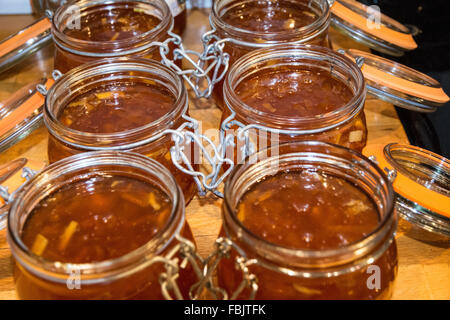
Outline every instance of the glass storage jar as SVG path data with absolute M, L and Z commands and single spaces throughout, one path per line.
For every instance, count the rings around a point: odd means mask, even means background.
M 7 235 L 14 262 L 14 277 L 18 297 L 22 299 L 163 299 L 160 277 L 165 271 L 165 262 L 179 255 L 167 255 L 185 238 L 193 244 L 193 237 L 184 215 L 184 201 L 181 191 L 172 175 L 165 167 L 153 160 L 138 154 L 119 152 L 92 152 L 77 155 L 52 164 L 37 175 L 22 188 L 13 203 L 9 214 Z M 177 284 L 184 297 L 188 297 L 189 288 L 198 280 L 191 266 L 180 268 Z M 161 202 L 145 202 L 142 195 L 150 190 L 152 194 L 158 193 L 157 200 L 165 199 Z M 112 181 L 111 186 L 103 185 Z
M 222 117 L 222 129 L 232 132 L 238 129 L 238 124 L 242 127 L 246 127 L 253 147 L 249 149 L 247 140 L 237 139 L 235 147 L 227 150 L 229 157 L 239 162 L 251 151 L 255 151 L 277 143 L 302 140 L 318 140 L 338 144 L 361 152 L 367 140 L 366 122 L 363 108 L 366 96 L 366 91 L 364 78 L 357 64 L 342 55 L 324 47 L 296 45 L 284 45 L 254 51 L 244 56 L 233 65 L 227 75 L 224 86 L 224 95 L 225 107 Z
M 187 203 L 196 192 L 196 186 L 191 176 L 178 170 L 172 160 L 170 149 L 173 145 L 172 136 L 163 132 L 170 129 L 175 130 L 187 121 L 182 117 L 188 113 L 187 93 L 181 78 L 172 70 L 158 62 L 145 59 L 136 59 L 118 58 L 98 61 L 84 65 L 72 70 L 57 80 L 47 94 L 44 109 L 44 122 L 49 132 L 48 149 L 48 158 L 51 163 L 80 152 L 106 150 L 114 150 L 131 151 L 149 156 L 166 166 L 175 177 L 184 193 Z M 194 163 L 194 150 L 192 145 L 186 145 L 184 152 L 195 168 L 199 165 Z
M 246 0 L 220 0 L 213 3 L 210 19 L 211 28 L 216 31 L 218 38 L 225 41 L 224 51 L 230 55 L 229 65 L 230 67 L 241 57 L 247 53 L 258 48 L 269 48 L 277 44 L 292 43 L 313 44 L 330 47 L 328 36 L 328 29 L 330 21 L 329 3 L 325 0 L 314 0 L 310 1 L 300 0 L 262 1 Z M 213 92 L 213 96 L 219 108 L 223 109 L 223 80 L 215 85 Z
M 238 271 L 234 264 L 249 268 L 247 275 L 253 277 L 255 299 L 387 299 L 391 297 L 397 272 L 397 250 L 394 235 L 397 225 L 393 190 L 384 172 L 371 161 L 358 153 L 343 147 L 316 141 L 308 141 L 281 145 L 278 150 L 265 150 L 256 154 L 258 161 L 248 160 L 233 170 L 225 186 L 225 195 L 222 213 L 223 223 L 221 235 L 228 238 L 232 244 L 229 257 L 221 260 L 218 267 L 218 283 L 230 295 L 237 290 L 243 278 L 242 269 Z M 237 297 L 245 300 L 253 293 L 248 285 Z M 238 262 L 237 256 L 246 260 Z
M 56 49 L 55 50 L 54 68 L 64 73 L 82 64 L 99 59 L 130 56 L 143 57 L 159 61 L 161 60 L 159 48 L 152 43 L 161 42 L 168 38 L 168 33 L 173 26 L 173 18 L 165 1 L 161 0 L 138 0 L 134 1 L 124 0 L 101 0 L 91 1 L 83 0 L 75 2 L 68 2 L 57 9 L 53 17 L 51 30 Z
M 186 11 L 185 0 L 165 0 L 169 7 L 174 18 L 174 32 L 175 32 L 181 35 L 184 31 L 186 26 L 186 22 L 187 16 Z M 47 10 L 56 11 L 60 6 L 68 2 L 67 0 L 32 0 L 33 12 L 38 15 L 44 15 L 46 9 Z

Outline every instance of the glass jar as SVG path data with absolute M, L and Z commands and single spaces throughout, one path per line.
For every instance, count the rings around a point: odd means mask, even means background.
M 214 1 L 210 18 L 210 25 L 220 39 L 229 39 L 225 43 L 224 51 L 230 55 L 229 65 L 230 67 L 241 57 L 247 53 L 258 48 L 269 48 L 277 44 L 293 43 L 312 44 L 331 47 L 328 37 L 328 29 L 330 21 L 329 3 L 325 0 L 314 0 L 310 1 L 302 0 L 262 1 L 246 0 L 223 0 Z M 215 85 L 213 92 L 213 96 L 219 108 L 223 109 L 223 80 Z M 245 20 L 245 24 L 239 21 Z
M 366 95 L 366 91 L 364 78 L 357 64 L 342 55 L 324 47 L 296 45 L 285 45 L 254 51 L 244 56 L 233 65 L 227 75 L 224 85 L 224 95 L 225 107 L 222 117 L 222 129 L 226 119 L 228 131 L 238 130 L 237 120 L 241 126 L 247 126 L 249 136 L 254 146 L 250 149 L 254 151 L 279 143 L 303 140 L 318 140 L 338 144 L 361 152 L 367 142 L 367 128 L 363 109 Z M 239 162 L 247 156 L 242 150 L 243 141 L 237 139 L 235 149 L 228 148 L 228 157 Z M 232 114 L 235 122 L 231 123 L 229 118 Z
M 163 257 L 178 244 L 179 234 L 193 243 L 193 237 L 184 215 L 184 200 L 174 178 L 167 169 L 155 161 L 138 154 L 118 152 L 94 152 L 77 155 L 63 160 L 48 167 L 38 174 L 22 188 L 13 203 L 9 214 L 7 235 L 14 262 L 14 276 L 17 293 L 20 299 L 164 299 L 158 278 L 165 271 L 164 264 L 159 259 Z M 171 209 L 160 229 L 145 244 L 114 258 L 103 260 L 96 260 L 84 263 L 71 263 L 70 259 L 55 261 L 45 256 L 47 250 L 55 250 L 50 240 L 41 247 L 25 245 L 26 232 L 32 225 L 36 225 L 42 215 L 34 210 L 48 198 L 57 199 L 54 195 L 62 190 L 69 191 L 79 182 L 93 177 L 122 177 L 157 188 L 167 196 Z M 188 297 L 188 289 L 197 281 L 193 268 L 189 265 L 185 268 L 179 270 L 178 286 L 184 297 Z M 94 234 L 88 236 L 103 238 L 108 241 L 106 234 L 111 231 L 108 227 L 119 215 L 130 214 L 130 211 L 117 212 L 113 214 L 96 228 Z M 83 247 L 83 240 L 66 246 L 67 250 L 75 255 L 81 254 Z M 79 220 L 77 232 L 82 232 L 86 222 L 94 223 L 92 216 L 89 221 Z M 59 221 L 54 221 L 67 213 L 63 210 L 61 216 L 52 216 L 53 223 L 50 229 L 54 230 Z M 89 194 L 94 197 L 99 190 L 91 187 Z M 113 198 L 111 189 L 106 189 L 111 202 Z M 39 234 L 46 232 L 43 228 L 38 230 Z M 135 241 L 135 234 L 128 240 Z M 91 208 L 95 212 L 94 204 Z
M 397 217 L 394 207 L 394 195 L 391 185 L 383 171 L 367 158 L 347 148 L 325 143 L 308 141 L 281 145 L 278 149 L 273 148 L 259 152 L 254 162 L 250 159 L 233 170 L 225 186 L 225 195 L 222 213 L 223 223 L 221 234 L 231 240 L 232 244 L 230 255 L 219 262 L 218 273 L 219 285 L 230 294 L 236 291 L 242 280 L 242 272 L 235 268 L 236 257 L 243 256 L 250 275 L 256 276 L 256 299 L 387 299 L 391 297 L 397 272 L 397 250 L 394 236 L 397 225 Z M 297 200 L 317 198 L 320 203 L 325 203 L 329 200 L 324 193 L 317 195 L 317 189 L 305 187 L 301 194 L 294 195 L 288 201 L 284 201 L 287 190 L 283 187 L 276 190 L 278 203 L 283 202 L 281 209 L 268 210 L 270 214 L 264 214 L 265 210 L 258 210 L 258 225 L 263 227 L 257 232 L 250 228 L 253 224 L 248 213 L 251 209 L 238 206 L 243 198 L 255 191 L 260 183 L 277 176 L 296 172 L 308 172 L 327 177 L 331 192 L 341 192 L 341 189 L 333 189 L 330 178 L 347 181 L 346 188 L 352 185 L 352 192 L 359 192 L 372 201 L 376 219 L 364 233 L 354 235 L 352 241 L 347 241 L 344 229 L 350 234 L 363 227 L 365 216 L 348 216 L 339 211 L 327 210 L 316 212 L 314 202 L 301 214 L 294 214 L 296 222 L 289 224 L 286 219 L 292 218 L 292 208 L 299 204 Z M 321 228 L 313 223 L 301 224 L 302 219 L 311 219 L 320 215 Z M 295 245 L 279 244 L 279 240 L 294 235 L 296 239 Z M 319 247 L 328 236 L 335 240 L 332 246 Z M 248 287 L 239 294 L 240 299 L 248 298 L 251 292 Z M 271 228 L 278 228 L 276 240 L 270 239 Z M 261 203 L 270 197 L 262 194 L 256 201 Z M 342 206 L 344 201 L 337 196 L 335 206 Z M 360 209 L 359 201 L 348 208 Z M 354 212 L 368 217 L 366 211 Z M 339 218 L 341 223 L 336 223 L 336 214 Z M 301 181 L 293 179 L 291 184 Z M 275 205 L 265 202 L 265 206 Z M 299 242 L 299 234 L 304 236 Z M 312 244 L 307 248 L 306 243 Z
M 185 0 L 165 0 L 169 7 L 174 18 L 174 32 L 180 35 L 184 32 L 186 25 L 187 16 L 186 9 Z M 32 4 L 33 12 L 38 15 L 44 15 L 46 9 L 47 10 L 56 11 L 59 7 L 67 2 L 67 0 L 32 0 Z
M 143 57 L 159 61 L 161 60 L 159 48 L 151 43 L 165 41 L 174 23 L 169 7 L 164 0 L 139 0 L 135 1 L 123 0 L 103 0 L 89 1 L 83 0 L 75 3 L 71 2 L 62 5 L 55 13 L 52 20 L 52 34 L 56 49 L 55 50 L 54 68 L 64 73 L 82 64 L 99 59 L 130 56 Z M 104 28 L 92 33 L 93 28 Z M 131 24 L 130 19 L 136 19 L 135 23 Z
M 179 35 L 182 36 L 186 28 L 187 20 L 187 15 L 186 0 L 165 0 L 169 7 L 171 11 L 171 13 L 174 18 L 174 32 Z
M 44 109 L 44 122 L 49 132 L 48 149 L 48 158 L 51 163 L 75 154 L 89 151 L 114 150 L 131 151 L 149 156 L 166 166 L 175 177 L 185 195 L 186 202 L 190 201 L 196 192 L 196 186 L 191 176 L 178 170 L 172 160 L 170 149 L 173 145 L 172 136 L 163 132 L 169 129 L 175 130 L 187 121 L 182 117 L 188 113 L 187 92 L 180 77 L 170 69 L 158 62 L 145 59 L 135 59 L 119 58 L 103 60 L 87 64 L 72 70 L 57 80 L 47 94 Z M 106 112 L 91 116 L 91 123 L 87 126 L 74 129 L 61 119 L 67 107 L 71 109 L 71 104 L 79 98 L 107 87 L 106 93 L 98 92 L 107 95 L 109 90 L 114 90 L 114 94 L 125 93 L 137 86 L 143 86 L 146 91 L 148 86 L 156 90 L 162 90 L 156 97 L 146 96 L 132 100 L 136 106 L 128 109 L 120 109 L 111 113 Z M 142 115 L 137 113 L 138 104 L 145 111 L 164 102 L 156 100 L 164 95 L 173 98 L 165 111 L 158 116 L 153 116 L 146 122 Z M 118 127 L 122 124 L 127 124 L 127 129 L 116 131 L 90 131 L 96 123 Z M 81 121 L 89 116 L 89 112 L 95 111 L 99 106 L 88 108 L 82 106 L 74 111 L 74 115 Z M 188 159 L 192 161 L 194 153 L 192 145 L 186 145 L 184 152 Z M 119 108 L 121 102 L 113 97 L 111 108 Z M 135 125 L 133 121 L 140 121 L 140 125 Z M 195 168 L 199 165 L 192 163 Z

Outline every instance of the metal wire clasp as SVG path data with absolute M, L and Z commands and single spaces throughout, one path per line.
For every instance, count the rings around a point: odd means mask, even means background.
M 160 54 L 162 58 L 162 63 L 174 70 L 178 75 L 182 76 L 194 91 L 197 97 L 202 98 L 207 98 L 211 95 L 214 85 L 223 79 L 228 69 L 229 55 L 223 52 L 223 45 L 215 43 L 213 44 L 204 43 L 203 52 L 200 53 L 193 50 L 188 50 L 184 48 L 181 37 L 171 31 L 168 31 L 169 38 L 162 42 L 154 42 L 153 44 L 160 47 Z M 183 70 L 175 63 L 178 60 L 182 61 L 184 59 L 189 62 L 190 68 Z M 172 51 L 173 57 L 171 60 L 168 56 L 171 51 L 169 47 L 171 43 L 177 48 Z M 209 33 L 206 33 L 201 39 L 208 38 Z M 191 57 L 194 56 L 196 61 Z
M 25 178 L 26 181 L 18 188 L 14 192 L 10 193 L 7 187 L 0 185 L 0 198 L 4 200 L 4 205 L 0 207 L 0 230 L 4 229 L 6 225 L 7 216 L 12 203 L 14 200 L 16 194 L 22 189 L 25 184 L 35 176 L 39 172 L 23 166 L 22 171 L 22 178 Z
M 171 134 L 174 145 L 170 150 L 173 163 L 179 170 L 193 177 L 198 187 L 200 196 L 204 196 L 209 190 L 218 196 L 223 198 L 223 194 L 217 190 L 218 186 L 223 182 L 226 177 L 231 171 L 234 165 L 233 160 L 226 158 L 220 150 L 220 146 L 218 147 L 214 144 L 210 138 L 200 133 L 198 121 L 184 114 L 183 118 L 188 121 L 181 126 L 176 130 L 166 130 L 165 132 Z M 200 157 L 195 157 L 195 161 L 205 159 L 211 168 L 211 172 L 207 174 L 200 171 L 196 171 L 193 167 L 190 160 L 183 151 L 193 143 L 196 152 L 200 153 Z M 221 168 L 224 163 L 228 164 L 229 168 L 221 174 Z M 191 130 L 184 130 L 187 128 Z
M 201 267 L 198 263 L 203 264 L 202 258 L 198 255 L 194 244 L 190 241 L 177 234 L 175 238 L 179 242 L 164 256 L 158 256 L 152 259 L 152 263 L 160 262 L 164 264 L 165 272 L 161 273 L 159 279 L 161 287 L 161 292 L 165 299 L 169 300 L 173 300 L 175 299 L 180 300 L 184 299 L 176 281 L 179 276 L 179 270 L 186 268 L 188 263 L 192 266 L 193 269 L 200 282 L 202 277 Z M 178 261 L 181 257 L 181 262 Z
M 215 241 L 215 249 L 206 259 L 202 261 L 203 265 L 203 273 L 200 281 L 192 286 L 190 290 L 190 298 L 195 298 L 200 296 L 205 289 L 212 294 L 215 299 L 234 300 L 238 298 L 238 297 L 245 288 L 251 289 L 249 299 L 254 299 L 258 288 L 256 276 L 249 271 L 248 266 L 258 263 L 256 259 L 251 259 L 249 260 L 243 257 L 242 250 L 238 247 L 228 238 L 220 237 Z M 213 277 L 220 262 L 224 258 L 229 258 L 232 249 L 236 249 L 240 256 L 236 258 L 236 269 L 242 271 L 242 281 L 230 297 L 226 290 L 218 286 L 214 285 Z

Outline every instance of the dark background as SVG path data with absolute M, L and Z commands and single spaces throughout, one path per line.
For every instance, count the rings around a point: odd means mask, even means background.
M 377 53 L 389 59 L 394 60 L 425 73 L 440 82 L 445 92 L 450 96 L 450 0 L 358 0 L 367 5 L 378 5 L 383 13 L 404 24 L 416 25 L 422 32 L 414 37 L 419 47 L 399 58 Z M 446 103 L 435 112 L 427 114 L 410 111 L 400 108 L 396 108 L 411 144 L 424 148 L 450 158 L 450 103 Z

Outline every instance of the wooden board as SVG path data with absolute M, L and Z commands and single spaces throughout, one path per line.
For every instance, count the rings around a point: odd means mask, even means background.
M 450 243 L 448 239 L 436 236 L 416 228 L 401 219 L 397 235 L 399 254 L 399 270 L 393 299 L 450 299 Z M 206 256 L 212 249 L 221 224 L 220 211 L 221 201 L 210 195 L 205 198 L 194 198 L 186 209 L 187 219 L 192 228 L 201 255 Z M 368 144 L 397 142 L 409 143 L 393 105 L 368 97 L 365 109 L 369 131 Z M 27 60 L 22 64 L 0 75 L 0 102 L 22 86 L 52 72 L 52 47 L 48 47 Z M 42 127 L 28 137 L 0 155 L 0 165 L 18 157 L 25 157 L 37 160 L 47 161 L 47 130 Z M 0 299 L 15 299 L 16 297 L 11 270 L 11 254 L 6 240 L 5 231 L 0 231 Z M 190 91 L 191 116 L 203 121 L 203 130 L 218 127 L 221 113 L 211 101 L 195 99 Z M 189 49 L 201 50 L 199 39 L 201 34 L 207 30 L 208 21 L 207 14 L 203 11 L 196 10 L 189 14 L 188 27 L 184 36 L 184 43 Z M 34 19 L 29 16 L 0 17 L 1 32 L 0 39 L 28 24 Z M 334 48 L 349 47 L 368 50 L 338 34 L 332 30 L 330 32 Z

